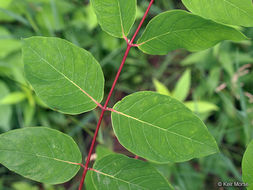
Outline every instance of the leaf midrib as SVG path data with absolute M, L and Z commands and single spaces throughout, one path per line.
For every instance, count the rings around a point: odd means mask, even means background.
M 121 112 L 116 110 L 113 110 L 113 112 L 121 115 L 126 117 L 137 121 L 148 125 L 163 131 L 176 135 L 191 141 L 199 144 L 205 145 L 205 144 L 201 142 L 185 136 L 171 131 L 165 129 L 153 124 L 142 120 L 137 118 Z
M 49 63 L 51 62 L 49 62 L 41 56 L 40 55 L 39 53 L 30 46 L 28 46 L 29 48 L 30 49 L 44 62 L 54 69 L 55 71 L 61 75 L 72 84 L 76 87 L 82 92 L 96 104 L 98 105 L 98 102 L 90 95 L 78 85 L 64 74 L 64 73 L 61 72 L 51 64 Z
M 120 19 L 119 17 L 120 20 L 121 28 L 123 36 L 125 36 L 124 28 L 123 25 L 123 21 L 121 12 L 119 0 L 116 0 L 117 2 L 118 7 L 117 5 L 119 12 Z
M 39 153 L 34 154 L 26 152 L 19 151 L 17 150 L 1 149 L 0 150 L 0 151 L 13 152 L 19 153 L 25 155 L 29 155 L 35 157 L 39 157 L 48 159 L 56 161 L 61 162 L 72 165 L 74 164 L 71 164 L 71 161 L 68 161 L 52 157 L 50 157 L 38 154 Z M 72 163 L 74 163 L 73 161 Z
M 139 44 L 140 46 L 145 44 L 160 37 L 167 35 L 172 33 L 181 32 L 192 30 L 201 30 L 201 28 L 193 29 L 195 28 L 191 29 L 186 29 L 171 31 L 169 31 L 163 34 L 158 35 L 147 40 L 143 42 L 142 42 Z
M 116 177 L 112 175 L 108 174 L 105 173 L 97 170 L 96 171 L 92 170 L 90 171 L 92 171 L 96 173 L 96 174 L 100 174 L 111 178 L 125 183 L 138 187 L 142 188 L 143 189 L 150 190 L 145 187 L 143 187 L 139 185 L 126 181 L 122 179 Z

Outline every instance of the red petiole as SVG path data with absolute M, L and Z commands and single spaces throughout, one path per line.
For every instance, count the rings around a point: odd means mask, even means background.
M 94 147 L 96 140 L 100 127 L 105 111 L 110 110 L 106 108 L 111 98 L 113 92 L 115 88 L 117 82 L 119 78 L 120 74 L 122 70 L 128 55 L 131 48 L 131 47 L 135 47 L 139 45 L 133 44 L 133 43 L 136 37 L 139 32 L 142 25 L 154 1 L 155 0 L 151 0 L 147 9 L 139 25 L 130 42 L 129 42 L 127 38 L 125 38 L 125 39 L 127 43 L 127 48 L 124 55 L 123 59 L 119 68 L 112 86 L 105 103 L 102 107 L 99 103 L 98 105 L 102 110 L 99 119 L 94 136 L 92 141 L 88 155 L 86 161 L 83 172 L 81 182 L 80 180 L 79 190 L 82 190 L 86 175 L 88 170 L 92 170 L 88 168 L 92 152 L 93 152 Z

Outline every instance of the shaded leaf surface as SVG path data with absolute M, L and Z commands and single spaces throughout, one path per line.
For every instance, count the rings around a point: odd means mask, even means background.
M 23 48 L 23 58 L 25 66 L 25 73 L 26 77 L 33 87 L 38 96 L 51 108 L 58 110 L 61 112 L 72 114 L 77 114 L 92 110 L 97 106 L 89 96 L 90 96 L 98 102 L 102 101 L 104 86 L 104 78 L 101 67 L 90 53 L 64 40 L 57 38 L 33 37 L 25 40 Z
M 220 42 L 224 40 L 228 40 L 237 41 L 245 40 L 246 38 L 243 34 L 235 29 L 203 18 L 185 11 L 179 10 L 174 10 L 172 11 L 168 11 L 160 14 L 151 20 L 143 34 L 138 41 L 139 47 L 143 52 L 150 54 L 159 55 L 163 55 L 168 53 L 169 51 L 177 49 L 182 48 L 186 49 L 190 51 L 198 51 L 206 49 L 211 47 Z
M 249 27 L 253 26 L 253 7 L 252 0 L 182 0 L 183 4 L 192 12 L 203 17 L 227 24 L 243 26 L 247 26 Z
M 120 143 L 131 152 L 144 158 L 153 161 L 161 163 L 176 162 L 180 162 L 209 155 L 217 152 L 218 150 L 216 142 L 207 129 L 203 122 L 193 113 L 180 102 L 170 97 L 153 92 L 138 92 L 126 97 L 121 101 L 117 103 L 114 107 L 115 112 L 112 113 L 112 122 L 114 131 Z
M 148 190 L 152 189 L 161 190 L 167 190 L 172 189 L 170 185 L 164 177 L 154 168 L 148 163 L 138 160 L 127 157 L 123 155 L 114 154 L 102 158 L 95 163 L 94 167 L 98 172 L 93 171 L 92 176 L 93 181 L 97 189 L 102 190 L 106 189 L 115 190 L 123 189 L 134 190 Z
M 72 138 L 58 131 L 49 128 L 41 127 L 33 127 L 29 128 L 26 128 L 14 130 L 0 135 L 0 163 L 7 167 L 9 169 L 27 178 L 37 181 L 45 183 L 54 184 L 62 183 L 67 181 L 71 179 L 79 170 L 79 166 L 66 163 L 66 161 L 70 162 L 81 163 L 81 154 L 78 147 Z
M 253 189 L 253 141 L 251 141 L 251 142 L 248 146 L 244 154 L 242 162 L 242 173 L 243 181 L 249 184 L 249 188 L 247 189 Z
M 111 35 L 117 37 L 122 38 L 124 35 L 127 36 L 131 28 L 134 23 L 136 16 L 137 3 L 136 0 L 91 0 L 91 3 L 94 9 L 97 16 L 98 21 L 104 31 L 105 31 Z
M 0 127 L 2 131 L 8 131 L 10 128 L 10 122 L 12 113 L 12 109 L 10 105 L 1 105 L 0 103 Z M 9 94 L 9 90 L 7 86 L 5 85 L 6 84 L 0 81 L 0 101 Z
M 8 30 L 3 27 L 0 27 L 0 57 L 1 59 L 4 58 L 11 53 L 16 52 L 14 51 L 19 51 L 21 47 L 21 42 L 18 40 L 13 38 L 11 34 Z

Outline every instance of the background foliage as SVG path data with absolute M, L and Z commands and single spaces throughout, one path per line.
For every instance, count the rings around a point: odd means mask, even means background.
M 252 71 L 253 55 L 252 39 L 246 42 L 234 43 L 226 41 L 210 49 L 197 53 L 190 53 L 185 50 L 176 50 L 165 56 L 153 56 L 145 55 L 137 49 L 132 49 L 128 58 L 115 93 L 114 98 L 111 102 L 111 106 L 126 95 L 141 90 L 155 90 L 164 94 L 169 94 L 182 101 L 202 118 L 218 143 L 221 153 L 183 163 L 177 164 L 155 165 L 171 182 L 176 189 L 217 189 L 217 181 L 241 181 L 241 160 L 247 144 L 253 136 L 252 132 L 253 120 L 253 75 Z M 125 42 L 110 36 L 101 30 L 97 22 L 96 17 L 88 2 L 81 0 L 25 0 L 21 1 L 9 0 L 0 0 L 0 122 L 0 131 L 4 132 L 13 129 L 42 125 L 57 129 L 72 136 L 78 144 L 85 158 L 93 134 L 100 109 L 77 116 L 65 115 L 49 110 L 33 92 L 31 88 L 24 79 L 21 52 L 22 38 L 34 36 L 55 36 L 63 38 L 91 52 L 100 63 L 105 74 L 105 94 L 107 94 L 120 63 L 125 46 Z M 50 190 L 77 189 L 80 175 L 69 182 L 62 185 L 52 186 L 41 184 L 27 180 L 1 166 L 0 171 L 0 189 L 27 190 L 43 189 Z M 111 150 L 133 156 L 120 146 L 113 134 L 110 124 L 110 113 L 106 113 L 98 139 L 103 146 L 98 148 L 93 160 Z M 158 0 L 151 9 L 149 16 L 151 18 L 164 11 L 177 8 L 184 9 L 180 0 Z M 148 4 L 147 0 L 138 0 L 138 18 L 140 18 Z M 240 28 L 249 38 L 253 38 L 253 28 Z

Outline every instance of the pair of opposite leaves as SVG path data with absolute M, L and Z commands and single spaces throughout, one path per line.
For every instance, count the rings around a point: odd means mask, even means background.
M 186 161 L 192 158 L 204 156 L 218 151 L 215 141 L 201 121 L 181 103 L 169 97 L 150 92 L 139 92 L 125 98 L 114 106 L 112 117 L 113 129 L 121 144 L 132 152 L 149 160 L 161 163 Z M 100 102 L 103 97 L 104 79 L 101 67 L 90 53 L 63 40 L 55 38 L 34 37 L 25 40 L 23 51 L 26 77 L 37 93 L 48 106 L 61 112 L 72 114 L 79 114 L 93 109 L 97 106 L 94 102 Z M 69 180 L 80 169 L 69 162 L 81 162 L 80 152 L 72 142 L 66 143 L 60 138 L 67 138 L 62 133 L 56 141 L 50 142 L 50 130 L 46 128 L 31 128 L 27 129 L 14 131 L 1 135 L 0 142 L 0 149 L 3 154 L 0 155 L 0 162 L 12 170 L 22 175 L 38 181 L 49 183 L 59 183 Z M 165 54 L 170 50 L 178 48 L 184 48 L 195 51 L 210 47 L 220 41 L 227 39 L 237 41 L 247 39 L 243 34 L 234 29 L 180 10 L 162 13 L 152 20 L 138 42 L 142 51 L 152 54 Z M 116 32 L 118 24 L 120 24 L 119 36 L 111 34 L 118 37 L 127 35 L 135 19 L 125 17 L 136 10 L 136 0 L 122 1 L 110 1 L 111 4 L 116 3 L 116 5 L 101 9 L 99 8 L 109 5 L 104 1 L 91 0 L 100 24 L 105 31 L 110 32 L 106 27 L 112 27 Z M 105 172 L 101 168 L 100 173 L 95 174 L 105 176 L 105 181 L 119 179 L 121 183 L 130 185 L 127 180 L 115 177 L 109 170 Z M 38 137 L 36 130 L 42 130 L 38 132 L 46 138 Z M 39 139 L 44 139 L 44 145 L 41 141 L 42 146 L 38 145 Z M 112 24 L 113 16 L 119 20 Z M 50 164 L 53 171 L 47 169 Z M 33 164 L 27 166 L 27 162 Z M 141 179 L 136 183 L 142 183 Z M 130 159 L 129 162 L 136 162 Z M 26 145 L 28 149 L 23 149 Z M 113 9 L 106 12 L 109 8 Z M 24 158 L 19 160 L 20 156 Z

